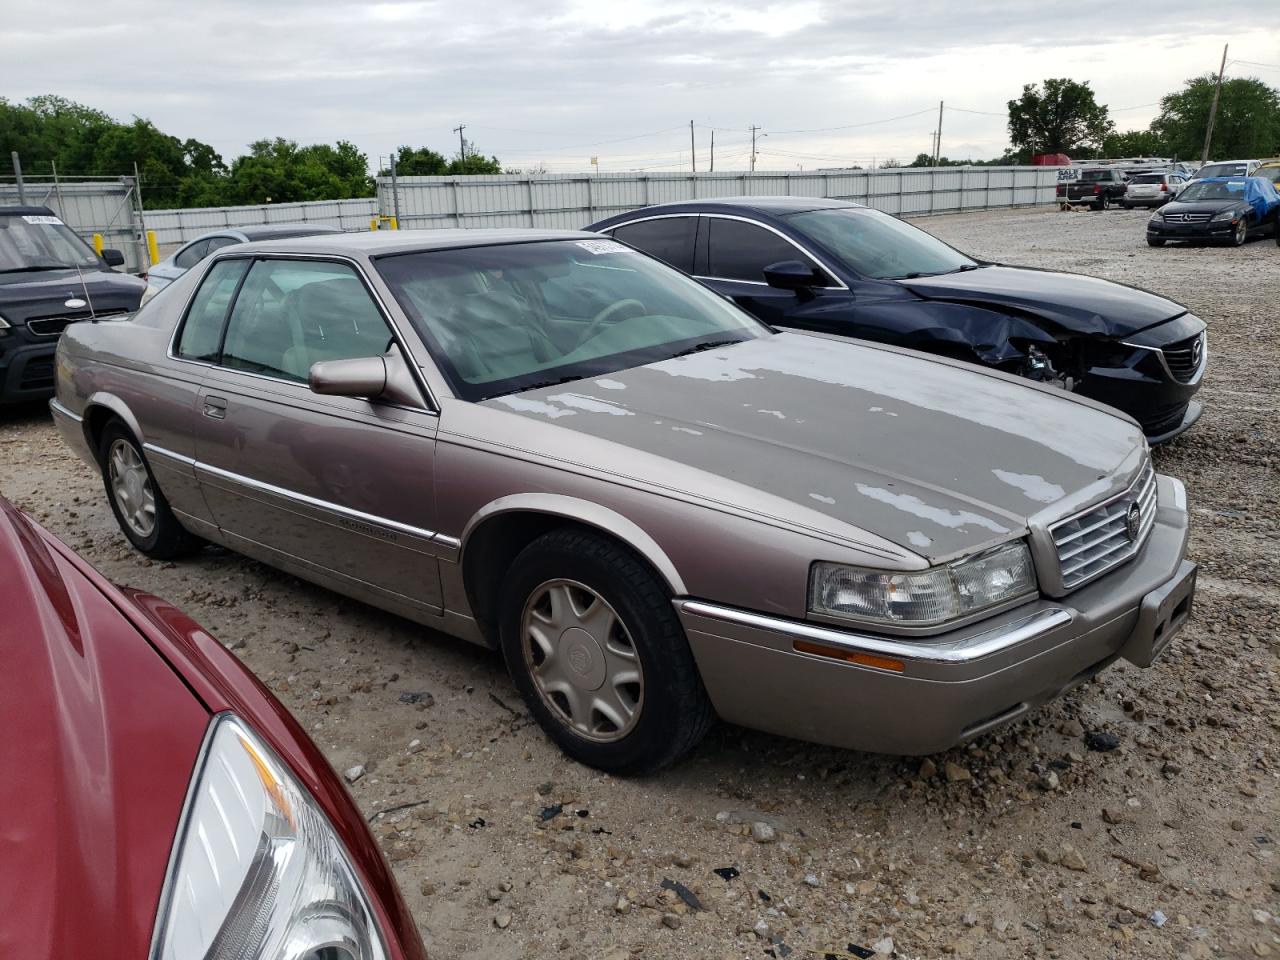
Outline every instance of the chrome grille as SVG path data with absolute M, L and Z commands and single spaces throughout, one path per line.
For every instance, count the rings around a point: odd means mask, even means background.
M 1190 382 L 1200 370 L 1204 358 L 1205 334 L 1201 333 L 1184 341 L 1180 341 L 1162 349 L 1165 360 L 1170 372 L 1179 382 L 1186 383 Z
M 1204 212 L 1206 213 L 1195 212 L 1179 213 L 1165 213 L 1164 219 L 1169 222 L 1185 222 L 1189 223 L 1206 222 L 1210 220 L 1212 213 Z
M 1130 489 L 1108 501 L 1049 527 L 1058 558 L 1062 583 L 1067 590 L 1075 589 L 1134 556 L 1145 540 L 1155 519 L 1157 488 L 1154 469 L 1148 459 Z M 1137 535 L 1130 538 L 1127 521 L 1130 505 L 1138 504 L 1139 518 Z
M 107 312 L 100 312 L 92 316 L 88 313 L 66 316 L 34 318 L 27 321 L 27 328 L 34 337 L 54 338 L 60 335 L 66 327 L 72 323 L 95 318 L 102 319 L 124 315 L 127 311 L 114 310 Z

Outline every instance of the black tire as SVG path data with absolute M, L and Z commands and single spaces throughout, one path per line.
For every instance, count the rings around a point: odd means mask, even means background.
M 1099 212 L 1107 210 L 1110 205 L 1110 196 L 1104 193 L 1100 197 L 1095 203 L 1093 207 L 1094 210 Z
M 1247 242 L 1248 236 L 1248 221 L 1246 217 L 1241 217 L 1229 241 L 1230 245 L 1237 247 L 1243 246 Z
M 666 586 L 636 554 L 604 536 L 574 527 L 564 527 L 546 534 L 527 546 L 516 558 L 504 577 L 500 602 L 500 644 L 512 680 L 540 725 L 568 756 L 581 763 L 615 774 L 644 774 L 670 765 L 693 749 L 716 719 Z M 524 630 L 526 608 L 552 581 L 572 581 L 593 591 L 609 605 L 625 629 L 642 671 L 642 692 L 630 730 L 610 742 L 598 742 L 576 732 L 563 712 L 552 708 L 537 687 L 526 661 Z
M 121 420 L 113 418 L 104 427 L 99 441 L 98 458 L 108 502 L 122 531 L 133 546 L 147 556 L 162 560 L 175 558 L 198 550 L 204 541 L 184 529 L 172 512 L 155 480 L 140 443 Z M 154 503 L 154 523 L 149 532 L 144 535 L 135 530 L 126 519 L 113 487 L 109 459 L 117 444 L 128 445 L 144 469 Z
M 1154 247 L 1161 247 L 1165 245 L 1166 241 L 1164 238 L 1160 238 L 1148 236 L 1146 239 L 1149 246 Z
M 1126 200 L 1122 200 L 1121 203 L 1122 207 L 1126 210 L 1130 210 L 1133 209 L 1133 205 Z

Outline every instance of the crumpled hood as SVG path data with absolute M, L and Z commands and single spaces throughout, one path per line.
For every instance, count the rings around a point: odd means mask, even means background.
M 997 308 L 1005 307 L 1048 320 L 1063 332 L 1113 337 L 1123 337 L 1188 312 L 1180 304 L 1148 292 L 1097 278 L 1064 273 L 1006 266 L 990 266 L 975 270 L 899 281 L 915 294 L 926 299 L 960 302 Z
M 1068 396 L 920 356 L 829 337 L 784 333 L 590 379 L 489 400 L 486 405 L 552 423 L 563 429 L 607 440 L 650 457 L 633 456 L 624 466 L 631 477 L 670 486 L 673 462 L 699 470 L 693 493 L 805 525 L 854 526 L 937 561 L 1019 535 L 1031 515 L 1114 472 L 1144 443 L 1139 429 L 1129 421 Z M 562 440 L 544 453 L 565 460 L 582 445 Z
M 0 747 L 0 897 L 0 956 L 55 960 L 71 957 L 147 957 L 158 902 L 187 787 L 209 718 L 208 712 L 149 643 L 86 577 L 44 542 L 42 535 L 13 509 L 0 500 L 0 606 L 0 647 L 7 661 L 0 677 L 0 715 L 5 719 L 5 745 Z

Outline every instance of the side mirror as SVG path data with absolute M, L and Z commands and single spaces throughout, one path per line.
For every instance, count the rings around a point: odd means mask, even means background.
M 107 265 L 113 267 L 125 265 L 125 259 L 123 254 L 119 249 L 107 248 L 102 251 L 101 256 L 103 260 Z
M 784 290 L 805 291 L 820 283 L 820 279 L 812 268 L 800 261 L 793 260 L 775 263 L 765 267 L 763 273 L 765 281 L 769 286 Z
M 309 388 L 315 393 L 323 395 L 376 399 L 417 407 L 422 407 L 422 400 L 416 383 L 397 347 L 393 346 L 386 355 L 379 357 L 364 357 L 316 362 L 310 367 L 308 379 Z

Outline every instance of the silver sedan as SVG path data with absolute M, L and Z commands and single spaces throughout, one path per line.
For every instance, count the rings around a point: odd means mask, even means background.
M 694 747 L 714 718 L 823 743 L 908 754 L 935 752 L 1025 714 L 1122 657 L 1148 667 L 1190 615 L 1196 567 L 1185 560 L 1188 509 L 1182 484 L 1154 472 L 1141 430 L 1130 418 L 1085 399 L 944 359 L 837 337 L 771 330 L 688 277 L 618 242 L 579 232 L 437 231 L 319 237 L 227 247 L 195 267 L 126 321 L 74 324 L 60 343 L 54 416 L 67 442 L 103 475 L 108 501 L 130 543 L 152 557 L 177 557 L 212 541 L 462 639 L 499 649 L 532 714 L 571 757 L 607 770 L 636 773 L 672 762 Z

